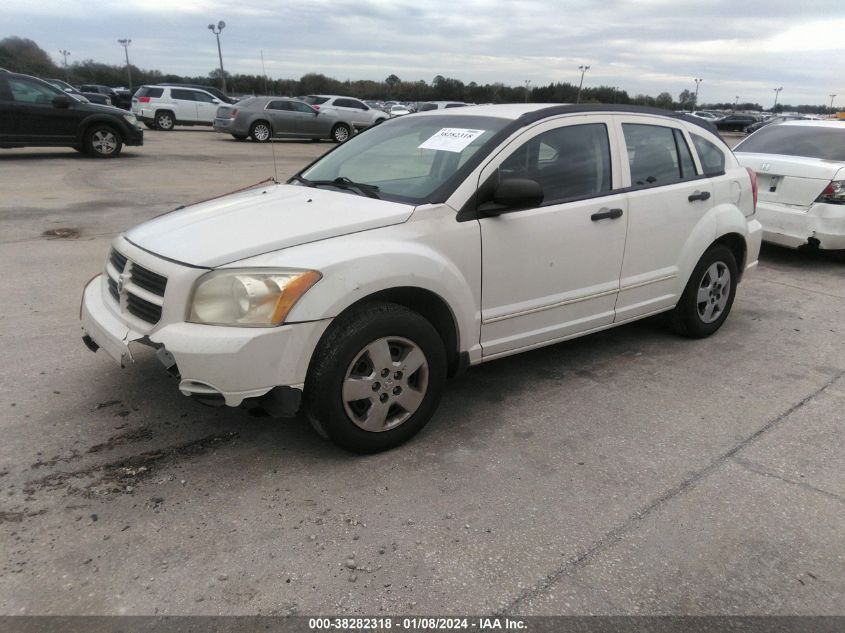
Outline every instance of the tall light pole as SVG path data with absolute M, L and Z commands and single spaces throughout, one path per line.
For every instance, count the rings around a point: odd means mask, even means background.
M 531 80 L 525 80 L 525 103 L 528 103 L 530 88 Z
M 210 23 L 207 28 L 215 34 L 217 41 L 218 53 L 219 57 L 221 81 L 222 89 L 225 94 L 227 91 L 225 77 L 225 72 L 223 67 L 222 54 L 219 35 L 227 24 L 221 19 L 216 25 Z
M 67 59 L 71 54 L 70 50 L 62 49 L 58 51 L 63 57 L 63 64 L 65 72 L 65 81 L 69 83 L 69 72 Z
M 737 107 L 738 103 L 739 95 L 735 96 L 735 101 L 733 111 L 736 112 Z
M 778 98 L 780 91 L 782 91 L 783 87 L 780 87 L 773 89 L 775 93 L 775 98 L 773 108 L 772 107 L 772 112 L 774 112 L 776 108 L 777 104 Z
M 583 85 L 584 77 L 586 71 L 590 69 L 590 65 L 579 65 L 578 69 L 581 71 L 581 75 L 580 80 L 576 103 L 580 103 L 581 94 Z
M 830 103 L 830 109 L 832 113 L 833 111 L 833 104 L 834 98 L 838 95 L 836 94 L 832 93 L 829 95 L 831 100 Z
M 128 48 L 132 41 L 132 40 L 127 38 L 125 39 L 119 39 L 117 40 L 120 45 L 124 47 L 125 51 L 126 64 L 129 84 L 128 86 L 130 93 L 132 90 L 132 82 L 131 69 L 128 54 Z
M 699 91 L 699 87 L 700 83 L 704 80 L 701 78 L 694 78 L 694 81 L 696 85 L 694 98 L 693 101 L 693 108 L 697 108 L 697 100 Z

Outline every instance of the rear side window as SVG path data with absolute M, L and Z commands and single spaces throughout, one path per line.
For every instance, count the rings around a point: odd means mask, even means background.
M 711 177 L 721 175 L 725 173 L 725 154 L 713 143 L 700 136 L 693 133 L 691 137 L 704 171 L 705 176 Z
M 527 178 L 537 181 L 543 188 L 545 205 L 568 199 L 582 198 L 611 191 L 610 149 L 607 129 L 604 124 L 586 124 L 561 127 L 541 134 L 525 143 L 505 160 L 499 168 L 499 181 L 511 178 Z
M 164 89 L 163 88 L 147 87 L 142 87 L 136 94 L 136 96 L 141 97 L 159 98 L 162 97 Z
M 343 107 L 357 109 L 366 109 L 366 107 L 360 102 L 352 99 L 340 98 L 334 101 L 334 105 L 338 107 Z
M 194 95 L 197 94 L 192 91 L 188 90 L 176 89 L 171 89 L 171 96 L 173 99 L 189 101 L 195 101 Z
M 654 125 L 625 123 L 622 127 L 626 143 L 631 173 L 632 186 L 657 186 L 681 181 L 696 176 L 691 155 L 682 134 L 677 133 L 673 128 Z
M 464 107 L 465 105 L 466 104 L 458 103 L 450 103 L 445 105 L 445 108 L 449 108 Z
M 281 100 L 271 101 L 265 108 L 269 110 L 286 111 L 290 111 L 291 107 L 290 102 Z

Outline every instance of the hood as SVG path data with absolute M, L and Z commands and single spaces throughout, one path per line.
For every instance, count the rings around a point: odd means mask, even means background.
M 104 112 L 107 113 L 121 116 L 129 114 L 135 114 L 130 111 L 122 109 L 116 106 L 111 106 L 103 104 L 100 104 L 89 101 L 87 102 L 80 102 L 80 105 L 84 106 L 87 111 L 94 113 Z
M 127 239 L 141 248 L 176 261 L 201 267 L 215 267 L 250 257 L 302 244 L 405 222 L 414 210 L 412 206 L 337 191 L 300 186 L 271 184 L 192 206 L 166 214 L 136 227 L 126 233 Z

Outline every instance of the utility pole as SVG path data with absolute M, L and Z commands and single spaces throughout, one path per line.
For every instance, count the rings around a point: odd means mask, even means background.
M 217 39 L 217 43 L 219 59 L 222 90 L 225 94 L 227 91 L 225 77 L 225 72 L 223 67 L 222 54 L 220 42 L 220 34 L 227 24 L 222 19 L 215 25 L 210 23 L 207 28 L 213 32 Z
M 773 114 L 774 113 L 777 105 L 779 94 L 783 89 L 783 87 L 780 87 L 773 89 L 775 93 L 775 97 L 774 104 L 772 110 Z
M 531 80 L 525 80 L 525 103 L 528 103 L 530 88 Z
M 696 85 L 694 98 L 693 103 L 693 109 L 697 109 L 697 102 L 699 90 L 699 87 L 700 83 L 704 80 L 701 78 L 694 78 L 694 81 Z
M 69 83 L 69 72 L 67 59 L 71 54 L 70 50 L 62 49 L 58 51 L 63 57 L 63 64 L 65 72 L 65 81 Z
M 267 76 L 264 62 L 263 49 L 260 50 L 261 57 L 262 69 L 264 84 L 264 94 L 269 95 L 267 84 Z
M 579 65 L 578 69 L 581 71 L 581 75 L 576 103 L 580 103 L 580 101 L 582 90 L 585 72 L 590 69 L 590 65 Z
M 125 39 L 119 39 L 117 40 L 120 45 L 124 47 L 125 51 L 125 55 L 126 63 L 128 78 L 129 85 L 128 86 L 130 93 L 132 90 L 132 82 L 131 69 L 128 54 L 128 48 L 132 41 L 132 40 L 127 38 Z
M 831 100 L 830 103 L 830 108 L 832 114 L 833 112 L 833 104 L 834 98 L 838 95 L 836 94 L 832 93 L 829 95 Z

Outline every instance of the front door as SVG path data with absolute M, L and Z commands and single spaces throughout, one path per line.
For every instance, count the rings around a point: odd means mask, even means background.
M 545 195 L 541 206 L 479 219 L 482 239 L 482 314 L 481 341 L 484 358 L 495 357 L 607 326 L 613 322 L 626 235 L 627 209 L 626 194 L 617 191 L 621 185 L 616 133 L 610 116 L 568 117 L 539 124 L 516 139 L 483 169 L 480 180 L 479 205 L 489 198 L 496 184 L 510 178 L 527 178 L 539 182 Z
M 53 87 L 32 79 L 23 77 L 8 77 L 8 87 L 11 98 L 10 109 L 12 116 L 8 137 L 10 141 L 24 141 L 38 144 L 65 143 L 73 141 L 76 135 L 77 122 L 80 117 L 74 108 L 75 101 L 72 97 Z M 58 107 L 53 104 L 53 99 L 59 95 L 70 101 L 69 107 Z
M 712 184 L 696 164 L 690 150 L 689 139 L 682 125 L 643 117 L 617 115 L 619 133 L 623 138 L 627 151 L 622 160 L 626 167 L 624 175 L 631 190 L 628 196 L 628 233 L 621 278 L 621 287 L 616 309 L 616 321 L 622 321 L 670 308 L 676 304 L 688 280 L 679 278 L 682 257 L 686 245 L 696 226 L 714 205 Z
M 220 101 L 209 94 L 195 90 L 194 95 L 196 101 L 197 115 L 197 121 L 203 123 L 213 123 Z

